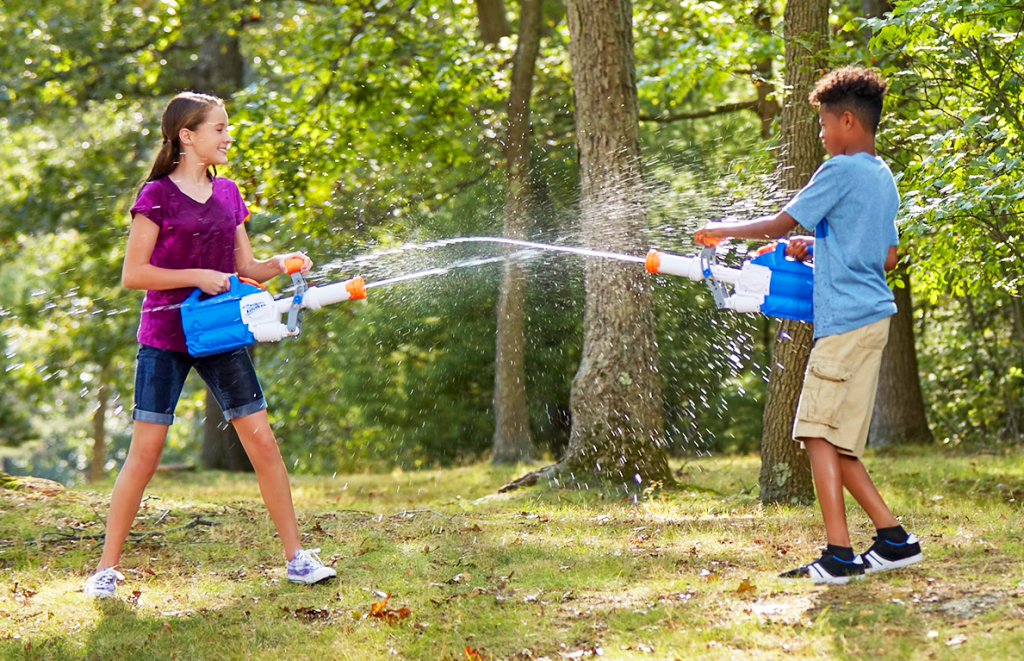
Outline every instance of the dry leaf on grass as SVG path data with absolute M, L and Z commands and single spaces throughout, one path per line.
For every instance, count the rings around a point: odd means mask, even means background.
M 744 594 L 742 593 L 752 592 L 756 591 L 756 586 L 752 584 L 749 578 L 743 578 L 737 589 L 737 593 Z

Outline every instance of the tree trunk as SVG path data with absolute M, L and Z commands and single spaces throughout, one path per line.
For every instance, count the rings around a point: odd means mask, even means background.
M 511 27 L 508 22 L 504 4 L 504 0 L 476 0 L 481 38 L 485 44 L 492 45 L 497 44 L 501 38 L 511 34 Z M 526 11 L 524 6 L 522 13 Z
M 203 424 L 203 438 L 201 456 L 203 469 L 214 470 L 224 470 L 238 472 L 250 472 L 254 470 L 250 461 L 233 426 L 225 421 L 223 414 L 211 391 L 207 388 L 205 405 L 206 415 Z
M 893 289 L 898 311 L 891 322 L 888 344 L 884 348 L 868 441 L 872 447 L 883 447 L 891 444 L 931 442 L 933 438 L 927 419 L 920 383 L 913 327 L 912 301 L 909 276 L 905 265 L 901 264 L 896 273 L 896 277 L 904 286 Z
M 510 258 L 516 247 L 505 246 L 505 259 L 498 302 L 495 374 L 495 385 L 493 399 L 495 418 L 492 461 L 497 464 L 532 460 L 534 448 L 529 426 L 525 368 L 525 279 L 521 265 Z M 503 219 L 505 237 L 527 238 L 531 219 L 530 149 L 531 145 L 530 102 L 532 94 L 534 68 L 540 42 L 541 0 L 523 0 L 520 18 L 518 43 L 514 61 L 508 109 L 508 122 L 505 147 L 506 169 L 506 196 Z
M 774 99 L 775 89 L 771 82 L 773 74 L 772 67 L 773 58 L 768 56 L 756 63 L 754 81 L 757 91 L 757 102 L 755 109 L 761 121 L 761 133 L 763 139 L 770 139 L 772 125 L 780 110 L 778 102 Z M 766 33 L 770 33 L 772 28 L 771 21 L 772 16 L 770 4 L 759 3 L 755 8 L 754 23 L 757 28 Z
M 188 78 L 195 91 L 227 98 L 243 87 L 245 64 L 240 48 L 240 40 L 238 35 L 229 35 L 220 31 L 213 31 L 200 42 L 197 64 L 188 73 Z
M 787 97 L 782 110 L 780 157 L 778 167 L 784 188 L 795 192 L 805 184 L 819 164 L 823 154 L 818 135 L 819 130 L 815 111 L 807 101 L 807 95 L 826 64 L 829 8 L 828 0 L 789 0 L 785 6 L 784 26 Z M 813 501 L 814 492 L 808 457 L 791 438 L 794 418 L 812 341 L 812 330 L 810 324 L 785 320 L 779 323 L 772 356 L 772 365 L 766 400 L 761 452 L 760 499 L 765 503 Z
M 582 359 L 571 390 L 572 432 L 564 464 L 572 473 L 595 474 L 632 485 L 672 481 L 666 458 L 661 388 L 659 380 L 651 282 L 637 265 L 589 257 L 585 264 L 585 308 Z M 646 247 L 645 219 L 632 30 L 632 5 L 630 0 L 567 0 L 566 11 L 570 37 L 569 47 L 575 99 L 575 116 L 581 173 L 580 206 L 583 241 L 589 247 L 637 255 Z
M 102 479 L 104 475 L 106 434 L 105 427 L 105 418 L 108 405 L 108 376 L 106 367 L 101 367 L 98 387 L 96 392 L 97 400 L 97 408 L 93 416 L 93 445 L 88 478 L 88 482 L 96 482 Z
M 245 70 L 238 34 L 229 35 L 213 30 L 203 38 L 199 48 L 200 56 L 195 67 L 187 72 L 189 83 L 195 91 L 227 98 L 243 87 Z M 207 389 L 205 403 L 201 456 L 203 468 L 245 472 L 251 472 L 253 468 L 232 425 L 226 423 L 223 414 L 212 393 Z

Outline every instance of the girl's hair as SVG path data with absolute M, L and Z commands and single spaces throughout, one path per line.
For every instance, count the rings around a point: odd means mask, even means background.
M 181 129 L 185 128 L 194 131 L 198 130 L 209 112 L 216 106 L 224 107 L 224 101 L 215 96 L 192 92 L 181 92 L 170 101 L 163 112 L 161 123 L 162 146 L 156 156 L 149 174 L 144 183 L 158 179 L 171 173 L 177 165 L 182 151 L 179 135 Z M 216 176 L 216 166 L 212 166 L 212 176 Z

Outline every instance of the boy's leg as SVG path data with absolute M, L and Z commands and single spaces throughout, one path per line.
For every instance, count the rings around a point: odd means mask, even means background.
M 809 456 L 817 496 L 825 525 L 828 544 L 846 548 L 851 546 L 846 517 L 843 489 L 844 482 L 840 454 L 834 446 L 823 438 L 804 438 L 803 441 Z
M 97 568 L 115 567 L 118 563 L 123 545 L 140 505 L 143 493 L 157 468 L 169 425 L 145 422 L 136 420 L 133 424 L 132 438 L 127 458 L 118 475 L 112 492 L 110 509 L 107 520 L 103 551 Z
M 899 522 L 895 518 L 877 490 L 864 465 L 858 458 L 839 454 L 839 461 L 842 478 L 842 483 L 868 515 L 877 529 L 882 529 L 898 526 Z
M 292 559 L 301 548 L 290 487 L 289 477 L 269 422 L 265 409 L 244 417 L 235 419 L 231 421 L 255 470 L 262 497 L 284 547 L 287 561 Z

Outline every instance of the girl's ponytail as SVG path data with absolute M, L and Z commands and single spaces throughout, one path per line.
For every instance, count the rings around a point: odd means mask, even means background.
M 183 92 L 174 97 L 168 104 L 162 116 L 161 124 L 162 144 L 155 158 L 149 174 L 143 184 L 156 180 L 173 172 L 179 162 L 182 151 L 179 135 L 182 128 L 197 131 L 210 110 L 216 106 L 224 107 L 224 103 L 219 97 L 192 92 Z M 217 175 L 214 169 L 213 176 Z

